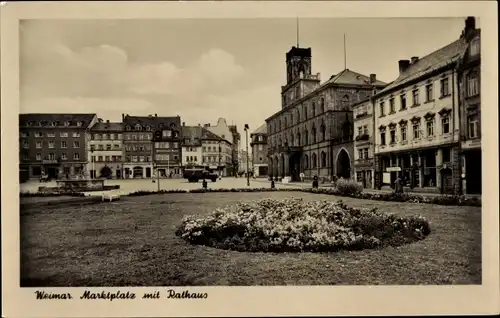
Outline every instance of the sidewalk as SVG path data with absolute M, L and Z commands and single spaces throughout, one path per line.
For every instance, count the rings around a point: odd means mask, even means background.
M 294 182 L 286 183 L 276 182 L 276 186 L 280 185 L 281 186 L 286 186 L 298 188 L 312 188 L 312 182 Z M 438 196 L 442 196 L 444 195 L 439 193 L 419 192 L 409 191 L 405 190 L 404 193 L 422 196 L 434 197 Z M 377 194 L 386 193 L 391 193 L 394 191 L 391 189 L 380 189 L 382 190 L 374 189 L 368 189 L 364 188 L 363 193 Z M 327 183 L 323 184 L 319 184 L 319 188 L 328 188 L 332 187 L 332 183 Z M 260 179 L 252 179 L 255 181 L 271 184 L 267 179 L 262 178 Z M 467 194 L 466 197 L 469 198 L 481 198 L 481 195 Z

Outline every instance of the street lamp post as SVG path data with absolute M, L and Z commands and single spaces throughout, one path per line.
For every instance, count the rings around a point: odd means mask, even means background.
M 249 171 L 249 161 L 248 144 L 248 131 L 249 127 L 248 124 L 245 124 L 244 128 L 246 135 L 246 166 L 247 182 L 247 186 L 250 186 Z
M 95 179 L 95 159 L 93 155 L 94 151 L 92 148 L 91 153 L 91 160 L 92 164 L 91 179 Z

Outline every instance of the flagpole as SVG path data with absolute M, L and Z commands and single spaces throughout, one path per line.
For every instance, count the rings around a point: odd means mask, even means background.
M 348 69 L 347 68 L 346 63 L 346 36 L 344 33 L 344 70 Z

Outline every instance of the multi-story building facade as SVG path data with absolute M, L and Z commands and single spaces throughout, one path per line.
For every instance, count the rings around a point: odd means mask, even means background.
M 19 119 L 20 165 L 20 173 L 26 173 L 28 178 L 39 178 L 43 173 L 52 178 L 69 178 L 77 176 L 83 176 L 88 173 L 86 169 L 87 156 L 85 131 L 97 121 L 97 114 L 37 114 L 20 114 Z
M 355 180 L 363 185 L 364 188 L 374 188 L 373 175 L 374 177 L 373 154 L 374 147 L 373 124 L 373 108 L 370 99 L 368 99 L 352 105 L 354 120 L 354 160 Z
M 457 66 L 468 46 L 468 39 L 462 35 L 458 40 L 422 58 L 414 57 L 409 60 L 399 60 L 400 75 L 397 79 L 373 97 L 375 128 L 375 157 L 376 183 L 378 188 L 393 185 L 397 177 L 403 180 L 403 184 L 417 191 L 423 191 L 447 193 L 461 193 L 460 144 L 460 117 Z M 466 25 L 466 34 L 471 27 L 469 21 Z
M 256 177 L 267 177 L 269 173 L 268 171 L 267 154 L 268 151 L 267 146 L 267 127 L 266 122 L 253 132 L 250 135 L 251 142 L 250 143 L 252 158 L 252 163 L 253 175 Z
M 228 125 L 226 119 L 222 118 L 219 118 L 216 125 L 206 124 L 203 127 L 207 130 L 223 139 L 228 142 L 223 144 L 229 143 L 232 147 L 231 158 L 231 162 L 227 163 L 224 163 L 224 167 L 223 172 L 224 176 L 228 175 L 233 175 L 235 170 L 233 164 L 233 159 L 234 159 L 233 155 L 235 147 L 239 144 L 239 134 L 235 125 Z
M 287 177 L 292 180 L 298 180 L 302 171 L 308 180 L 316 175 L 323 179 L 329 179 L 335 177 L 351 178 L 353 174 L 353 145 L 352 141 L 353 129 L 353 118 L 351 104 L 367 99 L 371 94 L 373 89 L 382 89 L 386 84 L 377 80 L 375 74 L 367 76 L 346 69 L 334 76 L 324 83 L 320 85 L 320 74 L 312 75 L 311 49 L 293 47 L 286 55 L 287 75 L 287 84 L 282 87 L 282 109 L 266 120 L 268 133 L 268 161 L 270 174 L 276 177 Z
M 202 163 L 208 170 L 212 171 L 216 171 L 219 175 L 224 177 L 229 176 L 232 171 L 232 150 L 231 143 L 226 139 L 214 133 L 207 129 L 203 128 L 201 140 L 202 140 L 202 153 L 203 159 Z
M 468 46 L 458 69 L 460 119 L 461 161 L 461 174 L 466 176 L 462 180 L 462 192 L 466 194 L 480 194 L 482 190 L 481 147 L 481 108 L 480 85 L 480 67 L 481 63 L 480 48 L 480 30 L 475 28 L 475 22 L 473 18 L 468 18 L 466 27 L 462 36 L 467 40 Z
M 88 129 L 87 134 L 87 147 L 88 151 L 87 158 L 91 158 L 90 159 L 87 165 L 87 169 L 90 173 L 90 178 L 108 178 L 119 179 L 123 178 L 123 123 L 113 123 L 108 120 L 105 122 L 99 118 L 97 123 Z
M 153 171 L 153 125 L 149 120 L 145 121 L 144 117 L 132 116 L 122 114 L 122 120 L 124 128 L 123 133 L 123 146 L 124 152 L 123 169 L 125 178 L 151 178 L 153 175 L 152 171 Z
M 182 135 L 183 139 L 182 144 L 182 167 L 185 168 L 193 167 L 196 168 L 203 168 L 204 166 L 203 160 L 202 143 L 202 132 L 203 128 L 200 126 L 186 126 L 183 122 L 182 129 Z
M 180 116 L 170 117 L 158 117 L 156 114 L 143 119 L 144 121 L 149 123 L 154 129 L 153 139 L 154 143 L 153 152 L 153 159 L 156 170 L 160 177 L 182 177 L 181 149 L 182 133 L 181 121 Z

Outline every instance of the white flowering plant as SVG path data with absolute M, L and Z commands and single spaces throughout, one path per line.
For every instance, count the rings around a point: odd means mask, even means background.
M 341 250 L 353 250 L 386 246 L 395 246 L 423 239 L 431 232 L 428 221 L 422 217 L 400 217 L 395 215 L 382 213 L 376 209 L 356 209 L 348 207 L 340 201 L 306 201 L 294 198 L 282 200 L 264 199 L 219 208 L 205 217 L 186 216 L 175 233 L 187 242 L 219 248 L 242 251 L 285 252 L 325 252 Z

